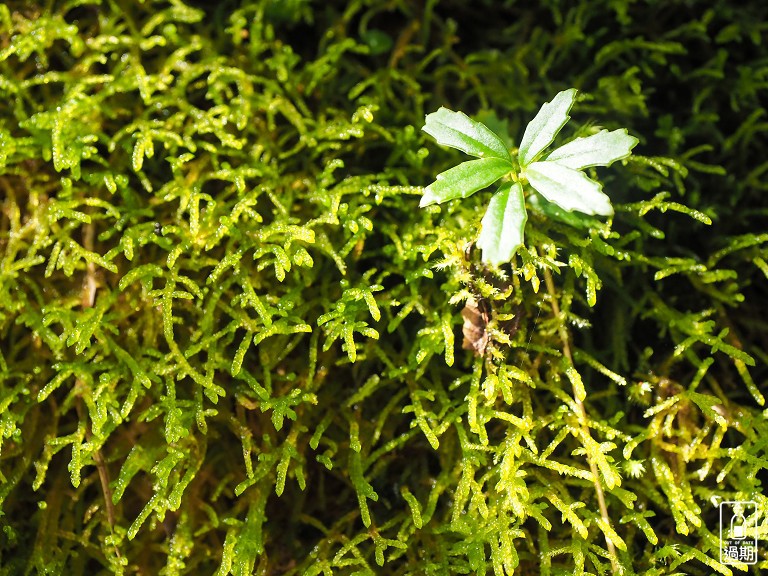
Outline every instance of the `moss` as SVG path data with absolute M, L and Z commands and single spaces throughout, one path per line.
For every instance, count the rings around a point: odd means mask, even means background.
M 0 133 L 0 489 L 2 573 L 318 574 L 604 573 L 619 565 L 628 573 L 732 573 L 719 557 L 717 500 L 753 499 L 764 512 L 766 328 L 762 313 L 768 274 L 768 236 L 764 235 L 765 62 L 763 2 L 550 2 L 531 7 L 512 2 L 393 2 L 189 3 L 148 0 L 121 8 L 111 2 L 52 1 L 0 5 Z M 515 139 L 540 104 L 571 85 L 584 93 L 572 120 L 588 132 L 598 120 L 610 129 L 625 127 L 642 140 L 629 162 L 598 172 L 617 209 L 615 219 L 576 227 L 531 213 L 524 249 L 510 265 L 488 270 L 471 247 L 487 197 L 419 210 L 422 188 L 460 156 L 436 148 L 419 130 L 426 114 L 443 105 L 468 113 Z M 461 347 L 462 306 L 471 295 L 486 305 L 488 346 L 482 358 Z

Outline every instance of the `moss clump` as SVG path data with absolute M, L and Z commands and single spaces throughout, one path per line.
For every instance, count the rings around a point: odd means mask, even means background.
M 621 566 L 628 573 L 732 573 L 719 557 L 717 500 L 755 500 L 765 513 L 765 326 L 768 237 L 764 232 L 766 47 L 764 3 L 553 2 L 535 8 L 511 2 L 266 1 L 207 3 L 149 0 L 129 6 L 78 0 L 0 5 L 0 200 L 0 564 L 2 573 L 322 574 L 603 573 Z M 486 198 L 418 210 L 422 187 L 459 158 L 437 149 L 419 131 L 426 113 L 448 105 L 515 137 L 544 100 L 572 85 L 584 94 L 573 116 L 584 132 L 625 127 L 642 140 L 626 164 L 598 172 L 618 211 L 614 219 L 575 227 L 531 212 L 524 251 L 500 270 L 484 267 L 471 247 Z M 460 348 L 462 305 L 472 296 L 488 314 L 485 357 Z

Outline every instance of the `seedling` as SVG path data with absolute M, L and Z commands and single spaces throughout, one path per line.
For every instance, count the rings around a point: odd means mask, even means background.
M 482 260 L 496 266 L 510 261 L 517 249 L 523 245 L 526 220 L 525 191 L 530 186 L 529 195 L 538 193 L 547 201 L 568 212 L 575 211 L 590 215 L 609 216 L 614 212 L 609 197 L 602 192 L 602 185 L 580 170 L 595 166 L 607 166 L 617 160 L 627 158 L 638 141 L 624 129 L 611 131 L 603 130 L 591 136 L 578 138 L 546 154 L 547 148 L 570 118 L 568 114 L 574 102 L 577 90 L 572 88 L 558 93 L 551 102 L 544 104 L 526 129 L 519 147 L 513 156 L 499 136 L 482 123 L 473 120 L 464 114 L 441 107 L 437 112 L 427 115 L 423 130 L 435 138 L 439 144 L 455 148 L 480 159 L 465 162 L 438 175 L 435 181 L 426 188 L 420 203 L 421 207 L 467 197 L 499 180 L 504 180 L 490 199 L 476 244 L 482 249 Z

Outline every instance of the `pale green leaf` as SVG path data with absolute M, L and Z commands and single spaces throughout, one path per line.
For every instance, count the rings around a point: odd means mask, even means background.
M 481 159 L 465 162 L 438 175 L 435 182 L 426 187 L 425 192 L 420 202 L 420 208 L 436 203 L 440 203 L 459 198 L 465 198 L 491 184 L 509 172 L 512 168 L 511 162 L 497 158 L 485 158 Z
M 541 151 L 551 144 L 558 133 L 570 118 L 568 113 L 574 102 L 577 90 L 573 88 L 558 93 L 551 102 L 544 104 L 535 117 L 527 126 L 519 148 L 519 160 L 521 166 L 526 166 L 532 162 Z
M 728 421 L 719 413 L 718 408 L 721 404 L 720 399 L 714 396 L 698 393 L 693 391 L 689 391 L 685 393 L 701 410 L 705 415 L 715 421 L 720 427 L 727 427 Z
M 523 192 L 521 184 L 508 182 L 501 185 L 498 190 L 492 197 L 482 221 L 482 228 L 476 244 L 482 251 L 482 261 L 496 265 L 510 261 L 516 250 L 523 244 L 524 230 L 527 219 Z
M 578 400 L 583 402 L 586 397 L 586 391 L 583 382 L 579 373 L 572 365 L 568 365 L 566 369 L 565 368 L 565 373 L 572 385 L 575 395 Z
M 572 227 L 587 230 L 591 228 L 599 228 L 601 224 L 599 220 L 584 214 L 576 212 L 565 211 L 555 204 L 549 201 L 538 193 L 529 194 L 528 201 L 531 207 L 539 211 L 548 217 L 565 223 Z
M 418 501 L 406 486 L 402 486 L 400 490 L 401 494 L 406 501 L 411 511 L 414 526 L 419 530 L 422 526 L 423 522 L 421 512 L 421 507 Z
M 611 542 L 619 549 L 626 552 L 627 550 L 627 546 L 623 539 L 622 539 L 609 522 L 602 518 L 597 518 L 596 523 L 607 539 Z
M 482 158 L 487 157 L 494 157 L 511 161 L 510 154 L 501 138 L 481 123 L 474 121 L 461 112 L 455 112 L 441 106 L 438 111 L 427 115 L 425 125 L 422 129 L 427 133 L 434 137 L 439 144 L 458 149 L 470 155 Z
M 605 130 L 588 137 L 578 138 L 554 150 L 546 159 L 572 169 L 580 169 L 593 166 L 607 166 L 617 160 L 623 159 L 629 156 L 634 146 L 638 143 L 638 139 L 629 135 L 626 129 L 620 129 L 609 132 Z
M 576 210 L 588 214 L 613 215 L 613 210 L 609 198 L 601 190 L 601 185 L 588 177 L 583 173 L 566 167 L 554 162 L 535 162 L 526 168 L 525 174 L 532 187 L 548 200 L 569 211 Z

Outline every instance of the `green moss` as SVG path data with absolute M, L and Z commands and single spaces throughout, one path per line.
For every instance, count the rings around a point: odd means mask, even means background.
M 768 273 L 762 174 L 765 170 L 765 10 L 760 3 L 553 2 L 533 7 L 504 2 L 351 2 L 185 3 L 148 0 L 122 8 L 110 2 L 52 1 L 0 5 L 0 199 L 0 573 L 315 574 L 607 573 L 618 564 L 628 573 L 732 573 L 719 557 L 717 500 L 755 499 L 764 516 L 766 331 L 762 310 Z M 460 158 L 429 143 L 420 130 L 426 114 L 445 106 L 487 119 L 513 141 L 544 100 L 573 85 L 584 95 L 571 123 L 628 129 L 642 140 L 625 165 L 597 171 L 617 211 L 611 222 L 562 222 L 533 205 L 525 245 L 511 265 L 489 270 L 471 248 L 487 197 L 418 210 L 422 187 Z M 471 295 L 487 305 L 489 345 L 483 358 L 461 348 L 462 305 Z

